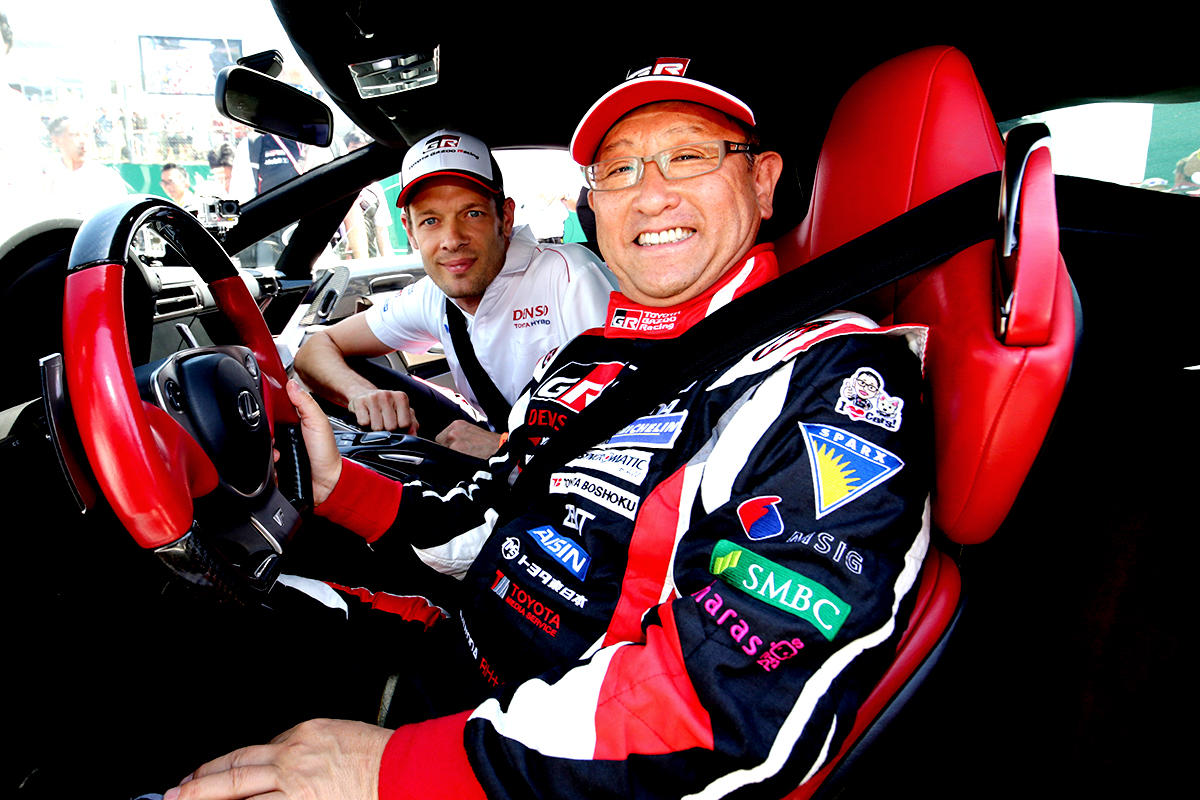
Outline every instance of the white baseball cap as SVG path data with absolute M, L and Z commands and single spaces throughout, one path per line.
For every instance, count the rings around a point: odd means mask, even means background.
M 397 207 L 403 208 L 411 197 L 413 190 L 422 182 L 433 177 L 446 176 L 461 177 L 478 184 L 490 193 L 504 197 L 503 182 L 499 166 L 486 145 L 479 138 L 457 131 L 443 129 L 427 136 L 409 148 L 403 160 L 400 178 L 402 188 L 397 200 Z

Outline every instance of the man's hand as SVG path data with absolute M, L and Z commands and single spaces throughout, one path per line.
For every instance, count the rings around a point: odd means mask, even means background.
M 309 459 L 313 488 L 313 502 L 318 505 L 327 499 L 340 478 L 342 463 L 330 423 L 313 398 L 294 379 L 287 382 L 287 392 L 290 401 L 296 409 L 300 419 L 302 435 Z
M 454 450 L 483 459 L 490 458 L 499 448 L 501 444 L 501 435 L 486 430 L 478 426 L 462 420 L 457 420 L 452 422 L 436 437 L 435 441 Z
M 419 425 L 410 406 L 407 394 L 401 391 L 375 389 L 357 394 L 348 400 L 347 408 L 356 415 L 357 424 L 361 427 L 376 431 L 385 431 L 400 430 L 416 436 Z
M 346 798 L 350 800 L 377 800 L 379 773 L 383 753 L 392 731 L 363 723 L 340 720 L 318 719 L 303 723 L 275 738 L 270 744 L 243 748 L 203 765 L 176 787 L 164 793 L 164 800 L 234 800 L 262 796 L 295 800 L 319 800 L 323 798 Z
M 294 364 L 297 377 L 315 393 L 347 408 L 355 414 L 358 425 L 371 430 L 400 430 L 417 434 L 417 422 L 410 409 L 408 396 L 402 392 L 382 390 L 350 367 L 345 360 L 352 356 L 372 357 L 388 353 L 392 350 L 377 338 L 371 330 L 364 314 L 355 314 L 329 327 L 312 332 L 297 351 Z

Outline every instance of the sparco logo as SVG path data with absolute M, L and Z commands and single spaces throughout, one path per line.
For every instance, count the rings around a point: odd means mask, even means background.
M 458 147 L 460 141 L 460 137 L 451 135 L 445 135 L 429 140 L 424 150 L 428 151 L 447 148 L 454 148 Z

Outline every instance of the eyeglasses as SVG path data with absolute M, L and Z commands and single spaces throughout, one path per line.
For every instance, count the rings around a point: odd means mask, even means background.
M 587 185 L 594 191 L 611 191 L 629 188 L 639 184 L 643 178 L 645 162 L 656 162 L 665 180 L 678 180 L 695 177 L 714 172 L 720 168 L 727 153 L 751 153 L 753 147 L 747 143 L 716 140 L 679 145 L 645 157 L 632 156 L 601 161 L 582 168 Z

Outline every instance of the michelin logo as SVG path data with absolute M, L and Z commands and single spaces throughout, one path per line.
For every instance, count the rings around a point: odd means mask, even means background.
M 673 447 L 683 429 L 688 412 L 686 411 L 642 417 L 634 421 L 599 446 L 605 448 L 627 446 L 634 446 L 661 449 L 669 449 Z

